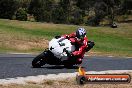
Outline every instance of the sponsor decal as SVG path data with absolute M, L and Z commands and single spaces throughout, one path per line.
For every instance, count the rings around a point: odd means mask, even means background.
M 79 67 L 78 72 L 79 70 L 79 74 L 77 74 L 76 79 L 76 80 L 78 84 L 93 83 L 130 83 L 131 79 L 130 75 L 128 74 L 86 74 L 85 70 L 83 69 L 85 68 Z

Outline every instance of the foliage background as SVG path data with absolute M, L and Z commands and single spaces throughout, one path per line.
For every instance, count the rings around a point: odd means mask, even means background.
M 115 22 L 116 21 L 127 21 L 129 16 L 132 15 L 132 0 L 0 0 L 0 18 L 9 19 L 25 20 L 34 21 L 44 22 L 59 23 L 68 24 L 85 25 L 89 25 L 96 26 L 101 25 L 102 22 L 104 22 L 104 24 L 111 24 Z M 118 20 L 123 16 L 124 16 L 123 20 Z M 31 17 L 35 20 L 31 20 L 30 18 Z M 103 21 L 106 20 L 107 22 Z M 132 20 L 131 18 L 130 20 Z

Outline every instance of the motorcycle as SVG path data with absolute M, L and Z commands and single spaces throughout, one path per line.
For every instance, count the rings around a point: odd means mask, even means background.
M 62 37 L 60 37 L 56 36 L 56 37 L 52 39 L 49 43 L 49 48 L 45 50 L 43 51 L 45 52 L 43 52 L 34 58 L 32 62 L 32 66 L 35 68 L 38 68 L 46 64 L 53 65 L 64 65 L 66 67 L 70 67 L 74 65 L 77 65 L 82 64 L 77 62 L 77 57 L 73 56 L 71 56 L 71 53 L 76 49 L 75 45 L 71 43 L 71 41 Z M 88 42 L 88 46 L 85 51 L 87 52 L 95 45 L 94 42 L 90 41 Z M 68 59 L 69 58 L 71 59 Z

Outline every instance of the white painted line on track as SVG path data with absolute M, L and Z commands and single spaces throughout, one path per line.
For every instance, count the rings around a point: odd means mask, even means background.
M 106 56 L 109 57 L 115 57 L 113 56 Z

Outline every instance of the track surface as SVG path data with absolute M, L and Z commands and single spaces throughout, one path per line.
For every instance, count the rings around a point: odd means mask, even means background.
M 66 73 L 70 73 L 77 72 L 77 68 L 76 66 L 70 69 L 65 68 L 62 66 L 57 66 L 45 65 L 44 67 L 40 68 L 32 68 L 31 63 L 33 59 L 36 56 L 34 55 L 15 54 L 0 54 L 0 79 L 12 78 L 19 77 L 33 76 L 42 75 L 51 74 Z M 97 71 L 114 70 L 132 70 L 132 58 L 127 59 L 127 58 L 107 57 L 97 57 L 93 56 L 95 57 L 84 57 L 82 66 L 86 68 L 84 69 L 87 71 Z

